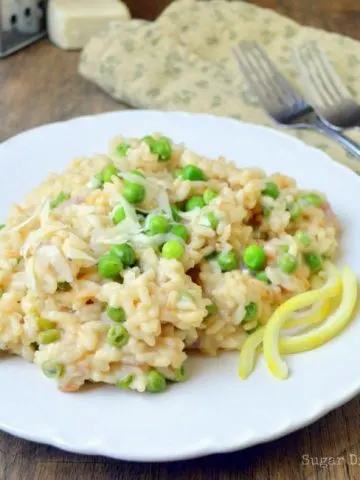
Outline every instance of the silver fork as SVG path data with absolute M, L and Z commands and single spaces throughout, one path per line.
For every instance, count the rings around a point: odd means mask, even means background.
M 340 132 L 332 128 L 317 116 L 311 105 L 307 103 L 298 91 L 292 87 L 259 45 L 254 41 L 246 41 L 240 43 L 234 48 L 234 52 L 239 64 L 241 70 L 250 88 L 257 97 L 262 107 L 275 122 L 285 127 L 304 129 L 311 129 L 327 136 L 340 144 L 349 152 L 356 157 L 360 159 L 360 145 Z
M 309 95 L 311 102 L 318 114 L 322 116 L 328 123 L 339 128 L 352 128 L 360 126 L 360 104 L 358 104 L 346 87 L 327 56 L 319 47 L 315 40 L 304 44 L 294 52 L 294 57 L 299 71 L 300 77 Z

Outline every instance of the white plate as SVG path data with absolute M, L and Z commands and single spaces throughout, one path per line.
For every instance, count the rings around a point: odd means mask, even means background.
M 125 392 L 104 386 L 85 389 L 75 394 L 60 393 L 52 382 L 45 378 L 36 367 L 18 358 L 3 357 L 0 362 L 1 405 L 0 412 L 0 428 L 15 435 L 80 453 L 105 455 L 121 459 L 144 461 L 174 460 L 239 449 L 284 435 L 313 421 L 358 393 L 360 389 L 358 366 L 360 362 L 360 320 L 358 317 L 337 339 L 317 350 L 287 358 L 292 371 L 288 381 L 279 381 L 270 376 L 262 360 L 248 381 L 240 381 L 237 377 L 238 354 L 228 354 L 215 359 L 197 358 L 190 360 L 188 368 L 191 377 L 186 383 L 175 385 L 162 395 L 140 394 Z M 233 120 L 200 115 L 132 111 L 85 117 L 37 128 L 14 137 L 0 146 L 0 160 L 2 166 L 0 216 L 5 218 L 10 203 L 23 198 L 25 192 L 35 186 L 51 171 L 61 171 L 73 156 L 107 151 L 108 139 L 120 133 L 129 136 L 140 136 L 159 131 L 203 154 L 214 158 L 221 154 L 236 161 L 239 166 L 261 166 L 268 172 L 280 171 L 296 178 L 301 186 L 318 189 L 326 193 L 344 226 L 342 263 L 347 262 L 360 275 L 360 227 L 358 205 L 360 179 L 349 170 L 335 163 L 324 154 L 290 137 L 265 128 L 242 123 Z

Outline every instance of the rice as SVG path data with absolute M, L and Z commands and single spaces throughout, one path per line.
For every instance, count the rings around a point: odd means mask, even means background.
M 47 376 L 54 378 L 63 392 L 74 392 L 87 381 L 109 383 L 143 392 L 149 389 L 149 375 L 154 372 L 170 381 L 182 380 L 184 363 L 193 350 L 216 356 L 222 351 L 240 349 L 249 332 L 266 323 L 274 309 L 291 296 L 310 289 L 314 275 L 305 258 L 309 253 L 330 259 L 337 253 L 339 229 L 336 218 L 323 195 L 317 194 L 319 205 L 302 200 L 307 192 L 298 188 L 294 180 L 278 173 L 271 176 L 256 168 L 241 169 L 221 157 L 213 161 L 172 143 L 168 161 L 163 161 L 147 141 L 118 137 L 111 142 L 109 154 L 75 159 L 63 174 L 53 174 L 28 196 L 23 204 L 13 206 L 0 236 L 0 349 L 23 357 L 39 366 Z M 105 279 L 99 272 L 98 263 L 114 244 L 131 244 L 137 260 L 124 269 L 118 278 Z M 244 250 L 249 244 L 261 246 L 267 256 L 261 279 L 242 262 Z M 164 216 L 169 224 L 182 223 L 190 233 L 185 240 L 170 231 L 148 235 L 150 221 L 156 215 Z M 109 340 L 109 332 L 116 325 L 107 308 L 123 309 L 125 319 L 118 331 L 125 332 L 126 343 L 115 347 Z M 189 196 L 202 196 L 209 187 L 218 194 L 208 205 L 188 211 L 182 209 Z M 130 203 L 121 195 L 127 182 L 140 184 L 145 190 L 145 198 L 136 205 Z M 174 172 L 189 164 L 202 170 L 207 179 L 191 181 L 174 176 Z M 220 252 L 235 252 L 237 259 L 236 267 L 224 272 L 216 259 Z M 165 258 L 161 253 L 162 244 L 174 240 L 182 246 L 181 258 Z M 295 271 L 288 273 L 279 266 L 279 258 L 285 252 L 297 261 Z M 98 174 L 111 164 L 119 171 L 104 183 Z M 268 181 L 278 186 L 278 196 L 264 195 Z M 114 225 L 113 215 L 119 207 L 124 209 L 126 219 Z M 295 235 L 299 231 L 307 233 L 311 243 L 303 245 Z M 115 148 L 122 143 L 129 145 L 125 156 L 119 157 Z M 58 339 L 42 342 L 44 330 L 51 335 L 55 329 Z M 180 207 L 179 218 L 175 222 L 171 208 L 175 204 Z M 301 207 L 295 219 L 291 212 L 293 205 Z M 65 194 L 59 204 L 54 207 L 58 194 Z M 159 134 L 153 134 L 153 142 L 162 138 Z M 256 310 L 248 319 L 249 306 Z M 208 218 L 217 218 L 213 226 Z

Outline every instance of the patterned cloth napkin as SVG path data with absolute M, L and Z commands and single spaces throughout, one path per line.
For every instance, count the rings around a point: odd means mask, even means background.
M 274 126 L 248 92 L 230 49 L 238 42 L 247 39 L 256 40 L 262 44 L 273 59 L 293 83 L 297 84 L 297 74 L 292 61 L 292 49 L 305 41 L 314 40 L 323 48 L 354 95 L 360 100 L 360 46 L 358 42 L 346 37 L 316 29 L 304 27 L 272 11 L 239 1 L 214 0 L 208 1 L 180 0 L 172 3 L 154 23 L 137 20 L 113 24 L 110 29 L 92 38 L 82 53 L 79 68 L 80 74 L 94 83 L 121 102 L 135 108 L 154 109 L 174 111 L 204 112 L 216 115 L 229 116 L 249 122 Z M 310 131 L 286 131 L 325 151 L 336 160 L 349 166 L 360 173 L 360 162 L 347 155 L 341 147 L 325 137 Z M 360 134 L 350 134 L 360 141 Z

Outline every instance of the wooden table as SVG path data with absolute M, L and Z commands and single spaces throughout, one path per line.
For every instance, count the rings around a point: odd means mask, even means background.
M 210 457 L 193 461 L 164 464 L 141 464 L 116 461 L 100 458 L 69 454 L 53 448 L 21 440 L 0 432 L 0 480 L 15 480 L 116 479 L 187 479 L 191 480 L 268 479 L 360 479 L 360 398 L 355 398 L 347 404 L 331 413 L 313 425 L 279 440 L 237 453 Z M 76 72 L 78 54 L 60 51 L 45 40 L 0 62 L 0 141 L 5 139 L 25 129 L 48 122 L 64 120 L 75 116 L 119 109 L 118 104 L 93 86 L 80 78 Z M 360 0 L 255 0 L 257 4 L 274 9 L 303 23 L 348 35 L 360 40 Z M 127 0 L 134 15 L 154 18 L 171 0 Z M 324 458 L 322 467 L 313 464 L 319 463 Z M 19 410 L 21 403 L 27 399 L 19 399 Z

